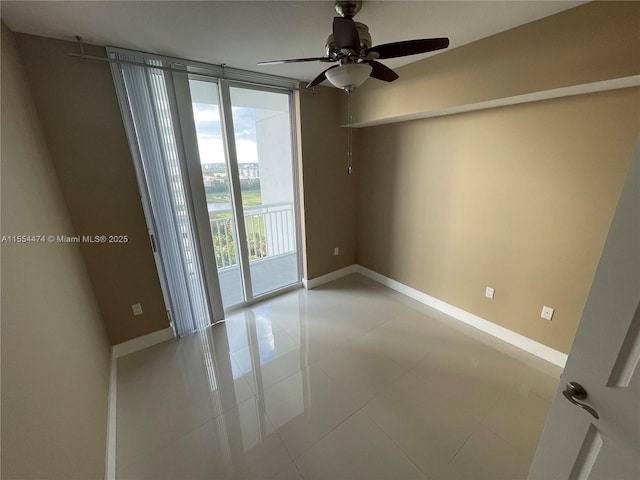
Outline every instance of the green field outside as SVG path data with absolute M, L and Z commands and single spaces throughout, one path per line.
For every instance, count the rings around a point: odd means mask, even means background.
M 248 206 L 259 205 L 262 203 L 261 192 L 258 188 L 257 190 L 242 190 L 242 194 L 243 204 Z M 230 203 L 230 197 L 229 193 L 206 193 L 207 203 Z

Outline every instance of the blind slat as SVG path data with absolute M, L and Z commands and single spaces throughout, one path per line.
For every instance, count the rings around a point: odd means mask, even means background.
M 118 95 L 126 98 L 135 131 L 126 133 L 135 136 L 138 152 L 133 152 L 134 160 L 141 163 L 139 171 L 143 172 L 143 181 L 147 188 L 148 200 L 151 207 L 162 271 L 177 334 L 182 336 L 207 327 L 211 323 L 205 296 L 204 284 L 192 226 L 192 217 L 186 197 L 182 164 L 178 151 L 164 75 L 162 70 L 122 63 L 112 64 L 112 68 L 118 69 L 123 82 L 116 86 Z M 120 59 L 144 63 L 145 58 L 117 53 Z M 160 66 L 158 59 L 146 62 Z

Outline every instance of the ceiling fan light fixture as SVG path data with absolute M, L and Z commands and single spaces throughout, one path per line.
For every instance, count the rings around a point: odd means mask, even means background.
M 351 63 L 349 64 L 344 64 L 326 71 L 326 77 L 335 87 L 350 91 L 364 83 L 370 75 L 373 67 L 367 63 Z

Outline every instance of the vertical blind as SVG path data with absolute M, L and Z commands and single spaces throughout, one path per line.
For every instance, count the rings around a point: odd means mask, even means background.
M 210 310 L 204 288 L 203 276 L 193 224 L 187 188 L 185 162 L 176 139 L 173 117 L 165 71 L 153 66 L 161 67 L 163 61 L 115 52 L 109 52 L 114 59 L 145 64 L 147 67 L 126 63 L 111 62 L 111 67 L 136 167 L 139 183 L 144 190 L 146 208 L 151 210 L 147 216 L 150 232 L 154 237 L 163 283 L 174 328 L 179 337 L 204 328 L 211 324 Z

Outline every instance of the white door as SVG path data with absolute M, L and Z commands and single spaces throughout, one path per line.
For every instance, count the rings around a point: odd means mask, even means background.
M 640 354 L 640 140 L 636 148 L 575 339 L 548 419 L 529 473 L 530 480 L 571 479 L 640 479 L 640 374 L 637 367 Z M 568 382 L 576 382 L 586 390 L 586 398 L 581 398 L 568 388 Z M 570 399 L 590 407 L 585 410 Z

